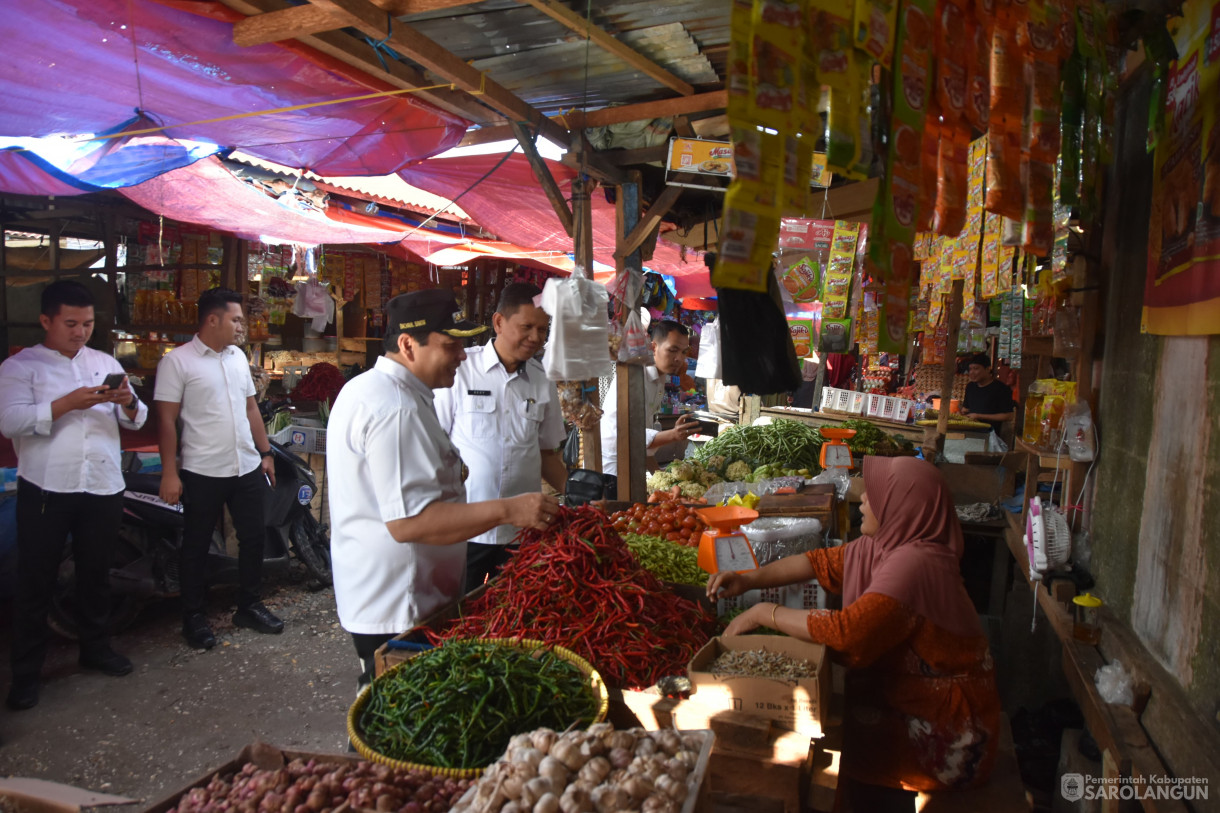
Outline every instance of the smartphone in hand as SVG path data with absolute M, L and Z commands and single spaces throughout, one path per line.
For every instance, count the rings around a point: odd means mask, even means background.
M 103 386 L 111 390 L 116 389 L 122 386 L 127 374 L 124 373 L 112 373 L 107 375 L 103 382 Z

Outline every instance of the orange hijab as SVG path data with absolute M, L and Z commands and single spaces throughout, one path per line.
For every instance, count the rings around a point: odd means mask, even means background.
M 893 458 L 865 457 L 864 480 L 870 507 L 878 519 L 879 529 L 875 535 L 861 537 L 849 544 L 844 551 L 844 607 L 868 592 L 890 596 L 950 634 L 966 637 L 983 635 L 978 616 L 961 579 L 959 562 L 964 548 L 963 536 L 948 488 L 940 472 L 928 462 L 908 457 Z

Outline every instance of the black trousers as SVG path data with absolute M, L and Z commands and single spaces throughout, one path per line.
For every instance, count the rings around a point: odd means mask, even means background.
M 510 558 L 509 552 L 517 549 L 517 545 L 504 546 L 475 543 L 468 543 L 467 548 L 465 592 L 469 593 L 481 586 L 489 578 L 494 578 Z
M 264 503 L 269 487 L 261 467 L 241 476 L 216 478 L 182 470 L 184 529 L 180 557 L 180 580 L 182 609 L 185 616 L 204 612 L 207 587 L 207 559 L 215 528 L 224 506 L 229 508 L 238 540 L 238 570 L 239 588 L 237 606 L 241 610 L 259 601 L 265 544 Z
M 358 678 L 357 686 L 359 690 L 373 681 L 375 674 L 375 662 L 374 657 L 377 649 L 392 638 L 396 637 L 394 633 L 376 634 L 370 634 L 350 633 L 363 670 Z
M 122 492 L 102 496 L 85 493 L 49 492 L 19 477 L 17 497 L 17 584 L 14 605 L 14 625 L 11 658 L 13 680 L 37 680 L 42 668 L 50 638 L 47 619 L 66 541 L 71 535 L 75 574 L 77 623 L 81 650 L 87 652 L 107 647 L 109 643 L 107 628 L 111 605 L 109 574 L 115 541 L 122 516 Z

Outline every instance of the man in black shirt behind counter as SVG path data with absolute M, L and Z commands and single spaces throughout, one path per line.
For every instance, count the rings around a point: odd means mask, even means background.
M 970 359 L 968 367 L 969 382 L 966 387 L 962 408 L 964 417 L 989 424 L 996 433 L 1000 434 L 1003 422 L 1015 418 L 1015 408 L 1011 389 L 992 375 L 989 356 L 983 354 L 977 354 Z

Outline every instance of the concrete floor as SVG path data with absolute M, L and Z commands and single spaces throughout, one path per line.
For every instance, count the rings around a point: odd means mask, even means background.
M 209 617 L 220 643 L 212 651 L 200 652 L 187 647 L 180 636 L 180 616 L 176 600 L 149 606 L 131 628 L 114 640 L 114 646 L 135 663 L 134 673 L 118 679 L 78 669 L 76 645 L 57 639 L 46 662 L 40 704 L 30 711 L 12 712 L 0 705 L 0 771 L 1 775 L 35 777 L 143 800 L 142 808 L 232 758 L 243 746 L 257 740 L 295 749 L 334 753 L 346 751 L 345 714 L 355 694 L 356 658 L 350 638 L 338 625 L 332 589 L 309 593 L 300 568 L 265 586 L 266 605 L 287 622 L 283 635 L 267 636 L 231 625 L 233 591 L 212 592 Z M 8 691 L 8 623 L 3 623 L 0 685 Z

